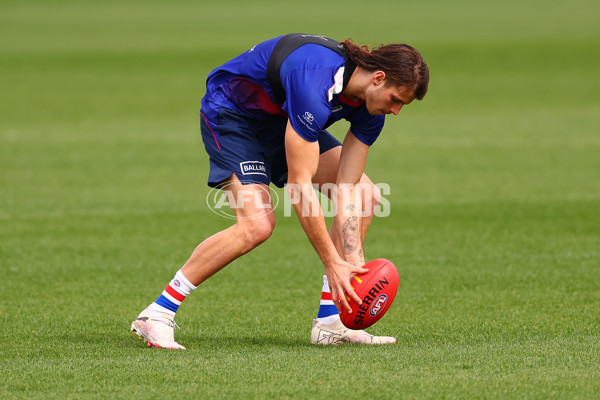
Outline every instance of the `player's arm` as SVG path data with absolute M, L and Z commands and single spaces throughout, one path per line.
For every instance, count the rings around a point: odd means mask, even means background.
M 365 264 L 363 244 L 361 235 L 362 229 L 362 202 L 361 189 L 359 184 L 365 168 L 369 147 L 354 136 L 349 130 L 342 147 L 336 182 L 337 191 L 333 193 L 337 211 L 332 224 L 332 236 L 337 238 L 341 249 L 341 253 L 344 260 L 356 266 L 361 266 Z
M 350 274 L 363 273 L 367 271 L 348 263 L 341 259 L 329 235 L 317 196 L 312 184 L 312 178 L 316 172 L 319 160 L 319 147 L 318 142 L 310 142 L 301 138 L 288 121 L 285 137 L 285 145 L 288 168 L 288 190 L 300 222 L 308 238 L 325 266 L 325 271 L 328 277 L 333 299 L 341 299 L 342 306 L 351 312 L 345 293 L 360 304 L 361 300 L 350 286 Z M 335 301 L 337 309 L 341 311 L 340 305 Z

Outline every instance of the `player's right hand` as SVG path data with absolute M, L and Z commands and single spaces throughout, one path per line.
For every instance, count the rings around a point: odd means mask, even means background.
M 346 262 L 340 258 L 339 258 L 333 262 L 325 264 L 325 270 L 328 280 L 332 299 L 339 313 L 342 313 L 342 306 L 350 313 L 352 312 L 347 296 L 355 301 L 360 305 L 362 301 L 351 287 L 350 280 L 353 275 L 368 273 L 368 270 L 351 264 Z

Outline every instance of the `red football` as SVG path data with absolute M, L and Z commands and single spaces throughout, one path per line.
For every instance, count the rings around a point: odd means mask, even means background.
M 399 277 L 397 269 L 391 261 L 384 259 L 376 259 L 365 264 L 363 268 L 370 270 L 367 273 L 354 276 L 351 280 L 351 285 L 362 302 L 360 306 L 352 299 L 347 296 L 349 304 L 352 309 L 351 315 L 342 307 L 341 321 L 347 328 L 354 329 L 364 329 L 374 324 L 388 311 L 396 295 L 399 283 Z

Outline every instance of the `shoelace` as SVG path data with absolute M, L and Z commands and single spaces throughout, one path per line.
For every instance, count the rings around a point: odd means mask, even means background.
M 170 327 L 170 328 L 174 328 L 181 329 L 178 325 L 173 319 L 162 317 L 150 317 L 149 319 L 166 325 Z

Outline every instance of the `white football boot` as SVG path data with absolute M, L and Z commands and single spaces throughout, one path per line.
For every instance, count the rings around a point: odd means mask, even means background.
M 320 322 L 317 320 L 313 320 L 313 325 L 311 333 L 311 340 L 312 344 L 327 345 L 335 345 L 348 343 L 363 344 L 391 344 L 396 343 L 396 339 L 392 337 L 382 336 L 374 336 L 362 330 L 352 330 L 344 326 L 340 320 L 327 324 Z
M 179 328 L 171 315 L 164 313 L 160 313 L 154 312 L 150 313 L 145 309 L 131 325 L 131 331 L 135 333 L 138 337 L 146 342 L 148 347 L 171 349 L 177 349 L 186 350 L 183 346 L 174 341 L 174 331 L 175 327 Z

